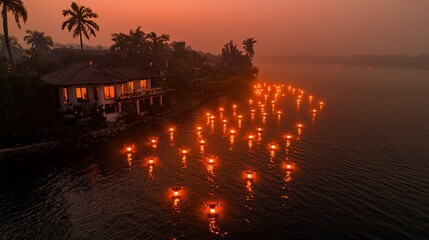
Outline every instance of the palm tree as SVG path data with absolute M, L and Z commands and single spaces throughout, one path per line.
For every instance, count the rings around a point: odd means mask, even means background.
M 94 18 L 98 18 L 98 14 L 93 12 L 91 9 L 86 7 L 82 5 L 80 6 L 74 2 L 71 5 L 71 9 L 63 10 L 63 16 L 65 17 L 70 16 L 62 25 L 62 29 L 67 27 L 67 31 L 72 32 L 73 39 L 79 35 L 80 39 L 81 50 L 83 50 L 82 34 L 88 41 L 91 35 L 96 36 L 95 30 L 99 32 L 99 26 L 95 22 L 90 19 Z
M 256 42 L 257 44 L 257 41 L 252 38 L 246 38 L 242 43 L 246 52 L 246 54 L 250 61 L 251 61 L 255 54 L 253 47 Z
M 151 42 L 151 48 L 153 60 L 153 64 L 156 66 L 160 65 L 159 64 L 159 59 L 161 58 L 167 47 L 165 43 L 165 42 L 169 41 L 170 38 L 169 35 L 163 34 L 160 36 L 159 36 L 154 32 L 152 32 L 146 35 L 146 36 Z
M 17 49 L 21 50 L 23 49 L 21 45 L 19 43 L 16 37 L 12 36 L 9 36 L 10 48 L 11 46 L 11 51 L 13 51 L 13 49 Z M 7 51 L 5 41 L 4 35 L 2 34 L 0 34 L 0 56 L 5 56 L 7 55 Z
M 12 66 L 13 70 L 15 70 L 15 65 L 12 54 L 9 35 L 8 31 L 7 14 L 9 12 L 10 12 L 14 15 L 15 21 L 17 24 L 19 29 L 20 27 L 21 29 L 20 21 L 19 21 L 21 17 L 24 22 L 25 23 L 27 19 L 27 11 L 23 4 L 22 0 L 0 0 L 0 6 L 2 6 L 2 10 L 3 26 L 5 43 Z
M 51 37 L 49 36 L 45 36 L 44 32 L 33 31 L 27 30 L 26 32 L 27 34 L 24 38 L 24 42 L 25 40 L 27 44 L 31 45 L 31 48 L 42 53 L 46 53 L 50 52 L 53 46 L 53 41 Z

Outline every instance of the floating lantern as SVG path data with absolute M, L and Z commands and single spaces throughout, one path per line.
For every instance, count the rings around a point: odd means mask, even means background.
M 254 180 L 254 174 L 256 174 L 252 171 L 245 171 L 245 178 L 249 181 Z
M 253 102 L 253 100 L 251 99 L 249 99 L 249 104 L 252 104 Z
M 282 111 L 278 110 L 280 111 L 277 111 L 277 114 L 280 115 L 282 114 Z
M 209 165 L 213 165 L 215 162 L 217 157 L 213 155 L 210 155 L 206 157 L 207 162 Z
M 205 145 L 206 143 L 207 142 L 203 139 L 200 139 L 199 141 L 200 145 Z
M 230 131 L 229 131 L 231 135 L 235 135 L 236 134 L 236 130 L 234 129 L 230 129 Z
M 208 117 L 212 116 L 211 115 L 211 113 L 207 112 L 206 115 Z
M 238 106 L 234 104 L 232 107 L 234 108 L 232 109 L 236 109 L 237 107 Z
M 173 133 L 175 130 L 175 128 L 173 127 L 171 127 L 167 130 L 171 133 Z
M 224 119 L 222 120 L 223 124 L 226 124 L 228 122 L 226 121 L 228 120 Z
M 263 116 L 267 116 L 267 112 L 263 112 L 262 114 Z
M 125 151 L 128 153 L 132 153 L 134 150 L 134 145 L 126 145 L 125 147 Z
M 320 100 L 319 105 L 324 105 L 324 103 L 325 102 L 321 101 Z
M 158 143 L 158 138 L 156 137 L 151 137 L 150 139 L 150 143 L 154 145 Z
M 257 111 L 255 109 L 251 109 L 251 113 L 255 113 Z
M 297 125 L 297 128 L 303 128 L 304 124 L 300 123 L 297 123 L 296 127 Z
M 173 187 L 169 188 L 173 191 L 173 195 L 172 198 L 180 198 L 180 193 L 179 191 L 183 188 L 180 186 L 175 186 L 177 187 Z
M 291 134 L 286 134 L 285 136 L 286 140 L 292 140 L 293 139 L 293 135 Z
M 263 132 L 263 128 L 262 127 L 258 127 L 257 130 L 258 133 L 262 133 Z
M 209 216 L 211 217 L 215 217 L 216 213 L 216 209 L 218 205 L 219 207 L 219 203 L 211 203 L 206 205 L 209 207 Z
M 186 149 L 180 149 L 181 154 L 184 155 L 188 155 L 190 151 L 189 148 L 184 148 Z
M 220 107 L 219 110 L 221 112 L 225 111 L 224 110 L 224 108 Z
M 317 113 L 317 111 L 318 110 L 314 109 L 313 108 L 312 113 L 316 114 L 314 113 Z
M 278 145 L 274 143 L 270 143 L 269 145 L 269 149 L 272 150 L 277 150 L 278 146 Z
M 240 113 L 237 117 L 238 119 L 242 119 L 243 117 Z
M 291 171 L 295 169 L 295 163 L 288 161 L 286 162 L 284 162 L 284 167 L 287 171 Z
M 197 129 L 198 132 L 202 131 L 203 128 L 200 126 L 198 126 Z
M 214 114 L 213 116 L 212 114 L 210 117 L 210 120 L 214 120 L 215 118 Z
M 251 133 L 249 135 L 248 133 L 248 137 L 247 135 L 249 141 L 254 140 L 255 139 L 255 135 Z

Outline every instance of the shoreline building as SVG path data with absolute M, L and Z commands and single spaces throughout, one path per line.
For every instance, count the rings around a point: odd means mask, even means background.
M 105 116 L 107 121 L 115 121 L 124 108 L 124 107 L 135 108 L 138 115 L 143 114 L 146 108 L 155 105 L 163 106 L 164 88 L 152 88 L 152 81 L 159 76 L 149 71 L 134 67 L 99 67 L 86 63 L 70 65 L 57 71 L 42 77 L 45 82 L 56 87 L 56 96 L 58 109 L 61 111 L 72 110 L 74 106 L 84 103 L 95 103 L 103 106 Z

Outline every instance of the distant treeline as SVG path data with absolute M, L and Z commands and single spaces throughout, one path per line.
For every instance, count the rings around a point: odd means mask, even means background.
M 340 56 L 325 56 L 303 55 L 270 56 L 259 57 L 259 60 L 265 61 L 278 62 L 298 63 L 311 64 L 331 64 L 341 66 L 341 65 L 358 66 L 388 67 L 397 68 L 408 68 L 429 69 L 429 54 L 422 54 L 415 56 L 411 56 L 399 54 L 400 55 L 362 55 Z

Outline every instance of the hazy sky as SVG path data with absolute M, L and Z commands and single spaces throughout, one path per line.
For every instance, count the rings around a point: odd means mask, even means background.
M 100 27 L 97 37 L 91 39 L 87 44 L 111 46 L 111 33 L 126 32 L 140 25 L 145 32 L 152 31 L 169 34 L 172 40 L 184 40 L 195 49 L 208 52 L 219 53 L 224 43 L 233 38 L 239 44 L 244 38 L 253 37 L 258 41 L 255 47 L 256 55 L 309 54 L 322 54 L 337 55 L 362 53 L 389 54 L 410 54 L 429 53 L 429 0 L 121 0 L 80 0 L 81 4 L 91 8 L 100 15 L 97 21 Z M 61 24 L 65 19 L 62 15 L 62 10 L 70 7 L 71 0 L 25 0 L 24 2 L 29 14 L 27 23 L 19 30 L 13 20 L 9 18 L 10 34 L 17 36 L 22 43 L 26 29 L 43 31 L 59 43 L 79 43 L 78 38 L 73 39 L 68 31 L 61 29 Z

